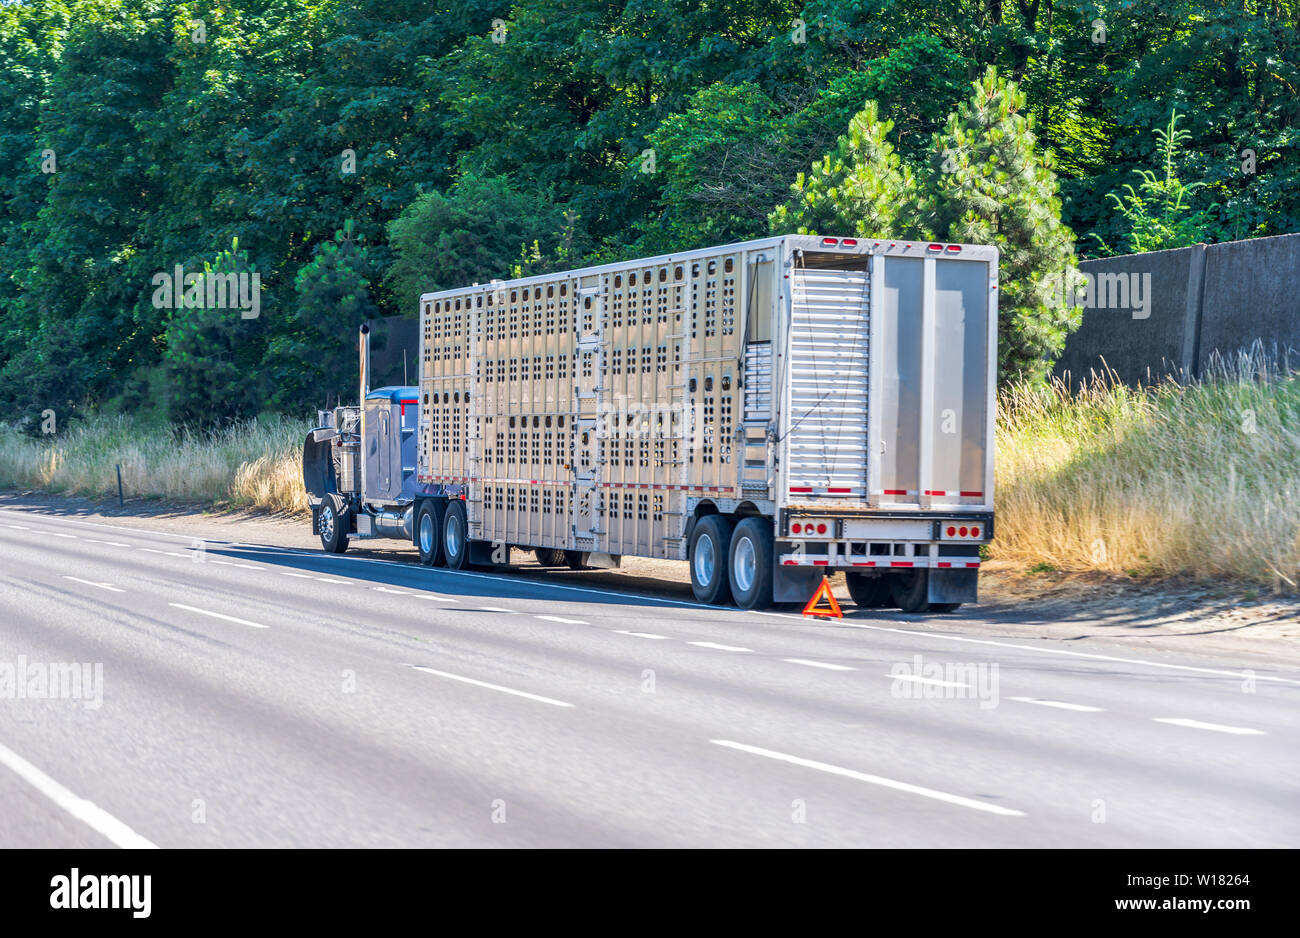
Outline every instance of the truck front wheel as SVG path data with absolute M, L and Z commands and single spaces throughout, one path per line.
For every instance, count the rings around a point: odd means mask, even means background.
M 328 494 L 320 505 L 318 527 L 323 548 L 326 552 L 340 554 L 346 551 L 349 543 L 348 533 L 351 526 L 351 514 L 342 498 L 336 494 Z
M 728 572 L 728 561 L 732 527 L 731 522 L 721 515 L 711 514 L 698 519 L 692 531 L 688 551 L 692 590 L 697 600 L 703 603 L 718 605 L 725 604 L 730 598 L 730 582 Z
M 760 517 L 749 517 L 741 521 L 735 528 L 731 538 L 729 565 L 730 589 L 736 604 L 743 609 L 765 609 L 773 604 L 773 561 L 774 543 L 771 520 Z

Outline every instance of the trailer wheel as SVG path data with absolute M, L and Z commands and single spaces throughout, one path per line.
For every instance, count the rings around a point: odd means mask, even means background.
M 749 517 L 739 522 L 732 535 L 729 556 L 729 586 L 736 604 L 743 609 L 764 609 L 773 605 L 773 561 L 774 543 L 771 520 L 760 517 Z
M 351 513 L 343 499 L 337 494 L 331 493 L 324 498 L 319 510 L 319 528 L 322 545 L 326 552 L 340 554 L 346 551 L 349 543 L 348 533 L 351 526 Z
M 443 545 L 442 531 L 444 510 L 435 501 L 426 501 L 422 504 L 416 524 L 416 543 L 419 550 L 420 563 L 427 566 L 442 567 L 447 561 Z
M 469 568 L 469 547 L 467 518 L 464 501 L 457 499 L 449 502 L 444 515 L 442 529 L 442 546 L 447 568 L 457 570 L 463 570 Z
M 534 552 L 539 565 L 543 566 L 552 567 L 564 566 L 567 562 L 566 552 L 562 549 L 546 548 L 535 548 Z
M 930 603 L 928 612 L 941 614 L 954 612 L 964 604 L 959 603 Z
M 732 526 L 731 522 L 721 515 L 711 514 L 703 517 L 694 526 L 689 543 L 688 553 L 693 594 L 699 602 L 718 605 L 725 604 L 731 597 L 728 563 Z
M 578 571 L 590 569 L 586 561 L 588 556 L 587 552 L 572 550 L 564 550 L 565 563 L 573 570 Z
M 849 593 L 859 608 L 886 608 L 891 602 L 891 577 L 884 575 L 872 577 L 856 572 L 847 572 L 846 577 Z
M 891 575 L 890 593 L 894 602 L 903 612 L 914 613 L 926 612 L 930 607 L 928 599 L 928 569 L 918 569 L 904 572 L 898 572 Z

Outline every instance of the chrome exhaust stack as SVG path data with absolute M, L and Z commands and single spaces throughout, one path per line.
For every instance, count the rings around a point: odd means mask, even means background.
M 369 392 L 370 370 L 370 354 L 369 325 L 361 324 L 359 332 L 359 443 L 357 457 L 360 473 L 359 493 L 363 502 L 367 495 L 366 460 L 367 437 L 366 432 L 366 399 Z

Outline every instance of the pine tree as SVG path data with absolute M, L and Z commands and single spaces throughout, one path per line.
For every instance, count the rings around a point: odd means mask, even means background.
M 355 336 L 360 325 L 379 314 L 370 292 L 370 272 L 372 265 L 367 246 L 355 234 L 352 219 L 332 239 L 317 246 L 312 260 L 298 271 L 294 286 L 296 298 L 292 315 L 271 341 L 265 369 L 274 376 L 275 386 L 271 402 L 285 412 L 302 412 L 326 401 L 344 399 L 355 389 L 357 380 Z
M 992 67 L 974 84 L 972 97 L 950 116 L 945 131 L 936 135 L 927 189 L 926 226 L 938 240 L 996 246 L 1000 249 L 999 290 L 999 375 L 1004 382 L 1018 378 L 1043 379 L 1081 318 L 1081 310 L 1066 300 L 1078 275 L 1072 233 L 1060 220 L 1060 203 L 1050 157 L 1037 151 L 1031 118 L 1027 117 L 1025 96 L 1015 83 L 1003 78 Z
M 206 279 L 217 273 L 248 277 L 247 283 L 253 285 L 252 276 L 258 273 L 245 251 L 240 251 L 238 239 L 233 239 L 231 247 L 204 264 L 204 283 L 198 285 L 195 295 L 204 294 L 198 305 L 186 300 L 179 309 L 173 310 L 165 332 L 164 372 L 169 390 L 169 414 L 174 420 L 209 425 L 255 416 L 263 409 L 270 376 L 260 367 L 266 348 L 267 303 L 263 292 L 254 318 L 227 295 L 224 305 L 207 304 Z M 188 285 L 172 283 L 172 291 L 185 291 Z
M 887 137 L 894 123 L 879 118 L 877 102 L 869 100 L 864 108 L 851 119 L 847 133 L 838 138 L 835 149 L 813 165 L 809 173 L 800 173 L 792 188 L 791 201 L 777 208 L 769 217 L 772 233 L 782 233 L 855 235 L 862 238 L 895 237 L 914 237 L 917 229 L 916 188 L 912 172 L 901 161 Z

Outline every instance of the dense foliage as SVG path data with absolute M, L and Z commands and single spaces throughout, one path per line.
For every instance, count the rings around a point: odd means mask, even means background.
M 920 224 L 940 236 L 1002 243 L 1015 318 L 1005 325 L 1004 373 L 1036 373 L 1070 326 L 1069 311 L 1046 307 L 1036 272 L 1069 253 L 1300 231 L 1300 0 L 597 0 L 20 0 L 0 3 L 0 406 L 19 421 L 41 413 L 161 406 L 168 416 L 212 423 L 267 409 L 307 412 L 340 387 L 330 373 L 359 317 L 411 313 L 420 289 L 764 235 L 777 206 L 805 210 L 809 228 L 825 222 L 809 200 L 854 167 L 869 169 L 853 225 Z M 176 270 L 260 273 L 260 316 L 156 303 L 154 276 Z M 1016 85 L 1009 115 L 971 113 L 971 87 L 991 66 Z M 947 183 L 934 170 L 951 157 Z

